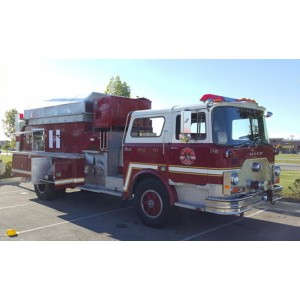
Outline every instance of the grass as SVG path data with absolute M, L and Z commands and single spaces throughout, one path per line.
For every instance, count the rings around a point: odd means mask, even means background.
M 6 155 L 0 154 L 0 161 L 6 165 L 8 164 L 6 163 L 12 162 L 12 155 Z M 5 173 L 1 175 L 0 174 L 0 179 L 2 179 L 7 178 L 7 174 Z
M 0 160 L 2 160 L 2 162 L 6 164 L 7 163 L 12 161 L 12 156 L 11 155 L 7 156 L 8 155 L 1 155 L 0 153 Z
M 294 171 L 283 171 L 281 172 L 280 181 L 280 185 L 284 186 L 283 187 L 283 197 L 285 198 L 296 199 L 300 201 L 300 195 L 294 195 L 290 189 L 289 190 L 289 186 L 292 186 L 296 179 L 300 179 L 300 172 Z
M 290 171 L 282 170 L 280 178 L 280 183 L 283 187 L 283 197 L 286 198 L 297 200 L 300 202 L 300 194 L 297 195 L 293 194 L 289 187 L 293 185 L 296 179 L 300 179 L 300 172 L 298 171 Z M 300 155 L 298 154 L 280 154 L 276 156 L 275 157 L 275 163 L 285 163 L 300 164 Z

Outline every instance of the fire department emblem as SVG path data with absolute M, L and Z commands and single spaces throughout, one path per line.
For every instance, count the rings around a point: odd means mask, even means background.
M 190 148 L 186 147 L 187 148 L 182 149 L 180 155 L 180 159 L 182 163 L 182 164 L 187 165 L 192 165 L 196 159 L 196 156 L 194 150 Z

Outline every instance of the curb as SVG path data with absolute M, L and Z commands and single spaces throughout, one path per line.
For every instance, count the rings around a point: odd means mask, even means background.
M 286 202 L 300 204 L 300 198 L 283 198 L 277 202 L 281 202 L 288 203 Z M 276 203 L 275 204 L 276 206 Z
M 10 178 L 0 179 L 0 185 L 8 184 L 17 182 L 21 182 L 22 180 L 22 178 L 20 177 L 14 177 Z

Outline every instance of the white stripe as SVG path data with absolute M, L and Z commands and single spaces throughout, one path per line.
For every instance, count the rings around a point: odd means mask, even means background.
M 12 193 L 16 194 L 16 191 L 10 191 L 6 192 L 0 192 L 0 195 L 8 194 L 12 194 Z M 21 194 L 21 193 L 20 192 L 20 194 Z
M 78 218 L 72 219 L 68 221 L 64 221 L 52 224 L 34 228 L 18 232 L 18 234 L 20 234 L 34 231 L 52 227 L 61 225 L 69 223 L 73 223 L 79 221 L 90 218 L 92 218 L 104 215 L 110 214 L 127 210 L 134 208 L 134 207 L 131 206 L 131 207 L 120 209 L 100 213 L 87 216 Z
M 125 184 L 123 188 L 125 192 L 126 191 L 127 191 L 130 179 L 131 179 L 132 170 L 135 169 L 152 169 L 157 170 L 158 168 L 158 166 L 156 165 L 142 164 L 134 163 L 130 163 L 129 166 L 126 176 Z
M 222 225 L 214 227 L 205 231 L 201 232 L 197 234 L 195 234 L 184 239 L 181 240 L 183 241 L 188 241 L 206 234 L 211 232 L 216 231 L 223 228 L 242 221 L 244 220 L 242 219 L 246 218 L 246 217 L 243 218 L 240 218 L 238 219 Z M 268 210 L 267 207 L 266 209 L 260 210 L 248 216 L 247 215 L 247 218 L 257 215 Z
M 231 172 L 235 171 L 236 172 L 240 170 L 238 169 L 212 169 L 198 168 L 184 167 L 170 166 L 169 169 L 170 172 L 183 173 L 201 174 L 210 175 L 223 175 L 224 172 Z
M 71 178 L 67 179 L 55 180 L 55 185 L 61 185 L 71 183 L 80 183 L 84 182 L 84 178 L 82 177 L 80 178 Z
M 49 130 L 48 134 L 49 138 L 49 148 L 52 149 L 53 147 L 53 130 Z
M 84 177 L 79 177 L 81 178 L 73 178 L 58 180 L 55 181 L 55 185 L 60 185 L 70 183 L 80 183 L 84 182 Z M 13 172 L 15 172 L 23 174 L 31 175 L 31 172 L 23 170 L 16 169 L 12 169 Z
M 231 172 L 235 171 L 236 172 L 240 170 L 238 169 L 212 169 L 184 167 L 176 166 L 170 166 L 169 168 L 169 172 L 178 173 L 185 173 L 183 174 L 189 173 L 197 175 L 223 175 L 224 172 Z M 145 164 L 137 163 L 131 163 L 130 162 L 129 167 L 126 175 L 125 184 L 123 188 L 126 192 L 128 189 L 130 178 L 131 180 L 132 171 L 134 168 L 139 169 L 151 169 L 158 170 L 158 166 L 156 165 Z
M 60 147 L 60 129 L 57 129 L 56 132 L 55 137 L 56 145 L 56 149 L 59 149 Z
M 15 172 L 23 174 L 31 175 L 31 171 L 20 170 L 18 169 L 12 169 L 13 172 Z

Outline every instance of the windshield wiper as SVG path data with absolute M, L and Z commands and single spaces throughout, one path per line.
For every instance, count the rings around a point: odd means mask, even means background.
M 237 148 L 249 147 L 253 147 L 257 146 L 256 142 L 248 140 L 243 142 L 242 142 L 239 144 L 234 146 Z
M 264 139 L 260 138 L 255 138 L 254 140 L 250 140 L 244 141 L 237 145 L 235 145 L 236 148 L 251 147 L 256 147 L 260 145 L 266 145 L 270 144 Z

